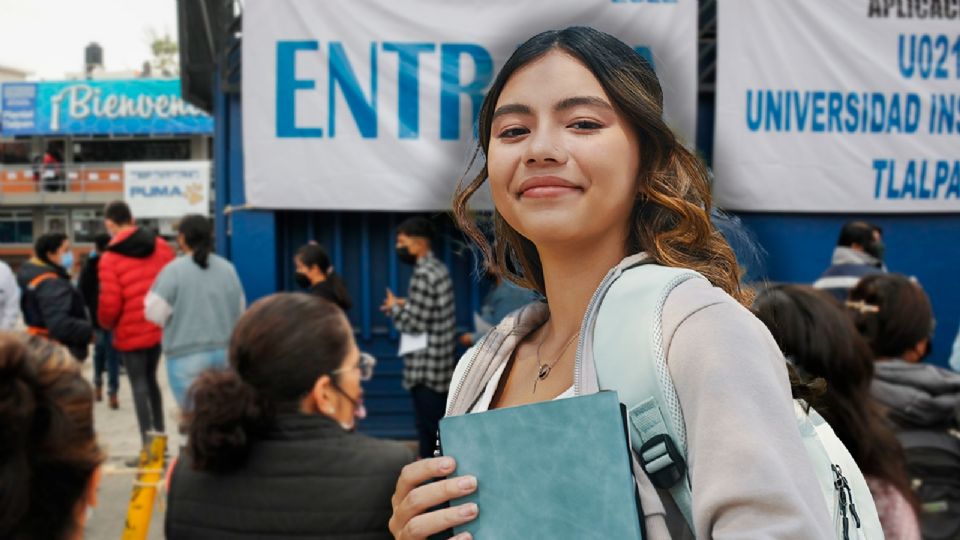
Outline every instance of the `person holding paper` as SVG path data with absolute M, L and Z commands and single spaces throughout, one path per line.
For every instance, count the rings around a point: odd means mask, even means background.
M 412 217 L 399 224 L 396 242 L 397 255 L 402 262 L 415 266 L 409 285 L 407 298 L 397 298 L 389 288 L 381 310 L 391 317 L 396 328 L 402 333 L 399 353 L 404 359 L 403 385 L 411 393 L 419 442 L 419 456 L 431 457 L 435 448 L 438 423 L 442 416 L 455 361 L 455 310 L 453 284 L 447 269 L 433 254 L 431 248 L 435 233 L 432 224 L 423 217 Z
M 791 391 L 807 390 L 800 382 L 792 382 L 785 360 L 765 326 L 747 310 L 754 294 L 740 283 L 740 270 L 732 250 L 710 219 L 711 197 L 706 166 L 674 135 L 663 116 L 664 93 L 651 65 L 628 44 L 592 28 L 574 27 L 541 33 L 519 46 L 498 74 L 483 102 L 477 124 L 479 173 L 459 185 L 454 200 L 454 212 L 459 224 L 509 280 L 545 295 L 546 303 L 534 303 L 505 320 L 460 360 L 452 381 L 446 414 L 458 415 L 597 392 L 595 360 L 578 339 L 582 327 L 596 336 L 592 299 L 613 269 L 637 260 L 696 271 L 704 278 L 690 279 L 673 288 L 657 316 L 664 354 L 686 430 L 685 445 L 692 496 L 690 524 L 668 493 L 662 496 L 642 469 L 636 476 L 647 540 L 683 537 L 799 540 L 836 537 L 815 470 L 798 431 Z M 433 508 L 483 488 L 483 479 L 457 475 L 455 454 L 407 465 L 396 486 L 391 530 L 397 539 L 421 539 L 484 515 L 484 509 L 471 502 Z M 494 205 L 495 257 L 468 207 L 470 197 L 489 181 Z M 621 325 L 604 331 L 630 333 L 654 331 Z M 618 290 L 616 299 L 623 305 L 631 292 Z M 529 527 L 537 525 L 535 500 Z M 585 432 L 583 444 L 592 444 Z

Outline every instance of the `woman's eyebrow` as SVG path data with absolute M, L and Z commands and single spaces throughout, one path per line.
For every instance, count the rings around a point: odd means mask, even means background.
M 506 104 L 496 109 L 493 115 L 492 120 L 504 115 L 511 114 L 524 114 L 529 115 L 533 113 L 529 106 L 521 104 Z
M 613 110 L 613 107 L 605 100 L 599 97 L 593 96 L 576 96 L 561 100 L 553 108 L 555 112 L 559 112 L 579 106 L 593 106 L 605 109 Z
M 579 106 L 592 106 L 613 111 L 613 107 L 605 100 L 596 96 L 574 96 L 562 100 L 555 104 L 553 108 L 554 112 L 561 112 Z M 522 114 L 529 115 L 533 114 L 532 109 L 527 105 L 516 103 L 502 105 L 494 113 L 492 119 L 495 119 L 501 116 L 511 114 Z

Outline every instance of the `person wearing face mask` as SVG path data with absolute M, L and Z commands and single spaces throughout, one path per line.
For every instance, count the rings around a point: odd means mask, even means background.
M 231 331 L 245 308 L 246 301 L 243 289 L 233 264 L 212 252 L 212 224 L 207 217 L 200 215 L 187 215 L 179 222 L 177 240 L 183 255 L 167 265 L 159 273 L 144 301 L 144 318 L 164 328 L 162 346 L 166 356 L 166 363 L 170 387 L 181 410 L 187 409 L 186 391 L 200 372 L 212 367 L 226 366 L 226 350 Z
M 455 310 L 453 284 L 446 266 L 433 255 L 432 245 L 435 234 L 431 223 L 423 217 L 412 217 L 399 224 L 396 242 L 397 254 L 402 263 L 415 266 L 408 288 L 408 298 L 397 298 L 389 288 L 381 310 L 392 318 L 395 327 L 401 332 L 412 336 L 426 334 L 426 347 L 407 351 L 403 356 L 404 360 L 403 386 L 411 393 L 419 442 L 419 456 L 431 457 L 435 448 L 438 424 L 443 415 L 448 391 L 455 364 Z
M 863 276 L 873 274 L 886 273 L 886 267 L 883 262 L 885 247 L 882 238 L 882 229 L 877 225 L 863 221 L 850 221 L 843 226 L 833 253 L 831 264 L 812 285 L 816 288 L 825 290 L 842 302 L 846 300 L 849 292 Z
M 339 274 L 335 273 L 328 255 L 322 246 L 313 241 L 298 249 L 294 257 L 295 270 L 294 279 L 297 286 L 309 293 L 326 299 L 336 304 L 346 312 L 352 307 L 352 301 L 345 283 Z
M 22 265 L 16 278 L 21 291 L 21 308 L 24 320 L 30 334 L 49 338 L 64 345 L 77 360 L 84 360 L 88 354 L 88 347 L 93 337 L 93 326 L 88 316 L 83 298 L 70 281 L 69 268 L 73 267 L 73 254 L 70 241 L 63 233 L 55 232 L 42 235 L 34 243 L 34 256 Z
M 172 475 L 166 517 L 166 537 L 179 539 L 208 538 L 232 539 L 251 538 L 391 538 L 388 529 L 393 487 L 402 467 L 414 459 L 408 447 L 398 442 L 374 439 L 355 432 L 356 421 L 365 416 L 362 382 L 372 377 L 373 358 L 358 351 L 350 325 L 341 310 L 331 302 L 301 293 L 278 293 L 256 302 L 239 320 L 230 340 L 229 369 L 206 371 L 189 391 L 194 408 L 185 416 L 189 435 L 186 455 L 178 462 Z

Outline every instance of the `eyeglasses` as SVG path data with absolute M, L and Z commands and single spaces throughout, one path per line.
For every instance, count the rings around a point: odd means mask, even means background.
M 337 375 L 346 371 L 354 369 L 358 369 L 360 373 L 360 377 L 361 381 L 368 381 L 372 378 L 376 361 L 375 357 L 367 353 L 361 352 L 359 361 L 356 365 L 348 367 L 342 367 L 330 372 L 331 375 Z

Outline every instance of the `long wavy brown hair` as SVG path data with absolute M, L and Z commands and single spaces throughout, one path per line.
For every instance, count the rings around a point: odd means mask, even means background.
M 497 240 L 495 249 L 491 247 L 468 207 L 469 200 L 488 178 L 485 158 L 488 152 L 494 111 L 502 89 L 514 72 L 553 50 L 560 50 L 582 61 L 595 76 L 619 113 L 631 126 L 638 137 L 642 157 L 639 175 L 639 192 L 630 218 L 631 224 L 625 253 L 647 252 L 658 264 L 695 270 L 743 304 L 750 306 L 753 291 L 741 284 L 739 267 L 732 249 L 710 219 L 711 197 L 707 169 L 698 157 L 684 147 L 663 119 L 663 93 L 653 68 L 643 57 L 615 37 L 588 27 L 571 27 L 563 30 L 542 32 L 522 44 L 505 63 L 484 100 L 478 119 L 479 142 L 469 167 L 482 162 L 482 169 L 466 184 L 467 174 L 460 180 L 454 197 L 453 210 L 458 225 L 479 247 L 488 265 L 497 265 L 505 278 L 523 287 L 546 294 L 541 261 L 535 245 L 514 229 L 494 210 L 493 231 Z
M 886 422 L 881 405 L 872 398 L 870 388 L 874 375 L 873 355 L 868 344 L 862 338 L 838 301 L 826 292 L 808 286 L 783 284 L 770 287 L 759 293 L 753 307 L 754 313 L 770 330 L 779 347 L 806 380 L 821 378 L 826 381 L 826 392 L 817 400 L 816 409 L 828 422 L 849 451 L 864 474 L 884 480 L 900 492 L 917 512 L 918 502 L 910 486 L 904 453 L 895 435 Z
M 43 538 L 48 539 L 71 537 L 77 533 L 76 507 L 83 497 L 96 470 L 106 457 L 96 441 L 93 410 L 93 387 L 80 373 L 80 364 L 67 356 L 62 348 L 43 338 L 0 331 L 0 538 L 14 540 Z

